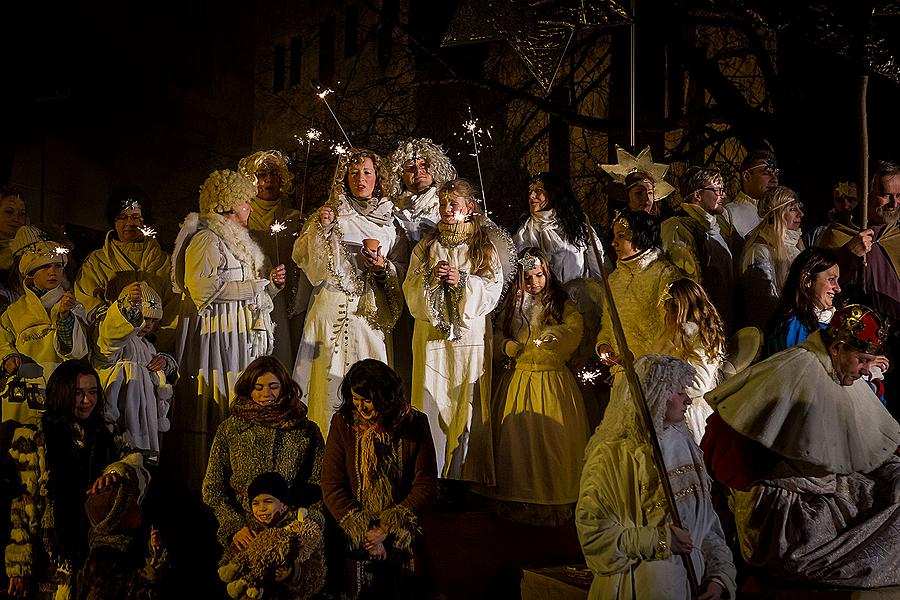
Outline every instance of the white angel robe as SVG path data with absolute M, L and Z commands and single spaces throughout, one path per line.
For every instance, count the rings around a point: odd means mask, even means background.
M 171 382 L 177 374 L 177 368 L 174 358 L 164 354 L 167 364 L 164 370 L 151 372 L 146 366 L 158 353 L 153 343 L 139 333 L 143 325 L 142 319 L 137 325 L 130 322 L 122 312 L 119 302 L 112 302 L 99 326 L 97 350 L 93 359 L 106 395 L 105 418 L 109 423 L 118 423 L 122 430 L 129 432 L 136 447 L 143 450 L 160 451 L 160 433 L 168 431 L 170 426 L 168 414 L 173 393 Z
M 601 272 L 590 240 L 583 246 L 570 243 L 564 238 L 554 208 L 532 214 L 519 229 L 513 237 L 513 241 L 518 251 L 526 247 L 538 247 L 548 256 L 554 274 L 559 281 L 564 284 L 576 278 L 600 278 Z M 605 261 L 602 244 L 597 243 L 601 254 L 601 259 Z M 596 236 L 595 232 L 590 234 Z
M 390 333 L 402 311 L 403 301 L 400 283 L 405 272 L 408 248 L 405 235 L 392 218 L 393 204 L 386 199 L 374 200 L 378 205 L 363 207 L 369 214 L 364 214 L 350 201 L 341 196 L 338 203 L 335 223 L 322 227 L 315 213 L 305 224 L 294 245 L 292 257 L 314 287 L 292 376 L 305 392 L 309 419 L 316 423 L 326 437 L 335 408 L 340 404 L 339 390 L 345 374 L 354 363 L 371 357 L 391 365 Z M 360 250 L 364 239 L 377 239 L 387 263 L 384 275 L 380 278 L 367 272 Z
M 587 564 L 595 576 L 589 594 L 589 600 L 674 600 L 691 598 L 687 575 L 681 557 L 670 552 L 671 535 L 667 507 L 649 445 L 629 438 L 604 442 L 595 435 L 588 444 L 576 513 L 576 526 Z M 722 597 L 734 598 L 736 571 L 718 518 L 711 502 L 711 481 L 704 468 L 702 454 L 683 425 L 674 425 L 659 432 L 659 441 L 683 527 L 690 532 L 694 547 L 691 557 L 703 591 L 707 581 L 717 581 L 726 591 Z
M 494 253 L 492 264 L 493 275 L 484 277 L 473 274 L 468 241 L 451 247 L 442 244 L 439 237 L 429 246 L 421 242 L 412 254 L 409 271 L 403 289 L 410 312 L 414 318 L 412 404 L 427 415 L 435 444 L 438 472 L 440 477 L 474 481 L 492 485 L 494 481 L 490 442 L 490 417 L 492 328 L 490 314 L 498 304 L 503 290 L 503 273 L 498 251 Z M 460 270 L 460 280 L 456 286 L 448 286 L 432 276 L 433 267 L 442 259 Z

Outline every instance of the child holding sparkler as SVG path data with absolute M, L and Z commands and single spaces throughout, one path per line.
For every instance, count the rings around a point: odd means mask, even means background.
M 428 233 L 415 248 L 403 290 L 411 313 L 414 318 L 412 405 L 427 414 L 435 444 L 439 476 L 450 479 L 467 480 L 494 485 L 494 472 L 490 441 L 491 346 L 492 330 L 490 314 L 501 299 L 505 279 L 501 255 L 513 246 L 509 235 L 479 215 L 474 186 L 464 179 L 456 179 L 442 186 L 440 193 L 441 220 L 436 228 Z
M 40 240 L 31 244 L 22 252 L 19 262 L 19 271 L 23 278 L 25 294 L 7 308 L 0 318 L 0 356 L 3 362 L 3 369 L 7 376 L 17 373 L 24 355 L 42 366 L 44 382 L 63 360 L 83 358 L 89 352 L 86 332 L 86 315 L 83 306 L 77 302 L 74 294 L 63 287 L 63 269 L 67 262 L 68 249 L 54 242 Z M 7 397 L 3 399 L 3 421 L 15 420 L 21 423 L 31 422 L 39 413 L 22 402 L 11 403 Z
M 548 517 L 555 523 L 571 519 L 573 506 L 578 496 L 579 478 L 589 428 L 581 393 L 574 377 L 566 363 L 581 342 L 582 316 L 550 269 L 547 255 L 535 246 L 520 251 L 517 263 L 516 290 L 508 295 L 498 316 L 494 334 L 494 351 L 511 361 L 513 368 L 504 372 L 494 394 L 492 418 L 495 462 L 497 469 L 496 487 L 477 489 L 480 494 L 508 502 L 547 505 L 546 510 L 537 510 L 541 518 Z

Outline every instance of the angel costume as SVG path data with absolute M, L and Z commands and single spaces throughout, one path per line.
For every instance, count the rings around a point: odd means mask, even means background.
M 543 304 L 532 295 L 525 293 L 522 311 L 526 318 L 514 317 L 515 339 L 506 338 L 500 327 L 494 332 L 495 352 L 508 356 L 514 361 L 514 368 L 505 371 L 495 393 L 493 405 L 493 451 L 497 474 L 495 487 L 479 489 L 480 494 L 507 501 L 553 505 L 572 504 L 577 500 L 579 480 L 589 428 L 582 397 L 575 379 L 566 363 L 581 341 L 582 317 L 571 300 L 565 302 L 561 324 L 546 324 Z M 498 322 L 505 317 L 501 312 Z
M 390 334 L 402 311 L 403 301 L 400 282 L 405 273 L 408 249 L 406 236 L 393 219 L 393 205 L 387 198 L 362 200 L 340 194 L 335 199 L 335 220 L 327 225 L 321 225 L 317 212 L 308 219 L 294 245 L 292 257 L 314 287 L 292 378 L 305 388 L 310 419 L 327 435 L 334 409 L 339 403 L 339 389 L 348 368 L 359 360 L 373 358 L 391 365 Z M 382 273 L 369 272 L 360 251 L 366 238 L 378 240 L 386 263 Z
M 805 341 L 750 368 L 724 383 L 706 396 L 717 412 L 709 421 L 703 447 L 712 476 L 730 488 L 729 504 L 734 514 L 740 548 L 746 563 L 776 577 L 844 587 L 876 587 L 900 584 L 900 553 L 895 552 L 900 540 L 900 459 L 894 454 L 900 442 L 900 425 L 893 419 L 862 378 L 847 386 L 840 385 L 820 331 L 815 331 Z
M 507 233 L 490 222 L 480 225 L 489 231 L 494 251 L 489 274 L 479 275 L 472 272 L 470 241 L 479 223 L 470 221 L 451 225 L 441 222 L 431 238 L 425 238 L 415 247 L 403 289 L 411 314 L 415 318 L 413 352 L 412 405 L 427 415 L 434 440 L 439 475 L 444 478 L 469 480 L 493 485 L 494 475 L 489 438 L 492 330 L 490 314 L 497 306 L 504 288 L 502 252 L 511 253 L 512 242 Z M 432 274 L 436 264 L 443 260 L 460 270 L 460 278 L 456 286 L 449 286 Z
M 740 287 L 744 301 L 745 324 L 765 330 L 769 321 L 776 313 L 784 281 L 790 265 L 802 250 L 801 231 L 785 230 L 781 240 L 775 240 L 773 227 L 769 225 L 761 225 L 758 229 L 751 233 L 747 239 L 741 263 Z M 773 253 L 773 249 L 777 243 L 782 249 L 784 260 L 778 263 Z
M 665 319 L 663 301 L 669 284 L 683 277 L 683 273 L 668 261 L 660 249 L 652 247 L 631 258 L 617 261 L 617 269 L 609 276 L 609 283 L 620 317 L 629 348 L 636 359 L 658 347 L 663 332 Z M 614 338 L 611 320 L 608 313 L 604 313 L 600 332 L 597 338 L 597 345 L 608 344 L 618 353 L 617 345 Z
M 171 457 L 186 463 L 189 484 L 198 486 L 205 472 L 212 438 L 219 424 L 228 416 L 230 396 L 240 372 L 254 359 L 272 352 L 274 331 L 270 316 L 272 297 L 279 290 L 266 279 L 269 269 L 261 250 L 252 240 L 246 228 L 217 213 L 192 213 L 187 216 L 177 237 L 173 257 L 173 278 L 177 289 L 183 293 L 182 315 L 178 325 L 176 360 L 184 376 L 178 383 L 177 398 L 173 411 L 173 430 L 182 438 Z
M 168 413 L 173 392 L 172 383 L 178 374 L 174 357 L 164 354 L 165 366 L 160 370 L 151 372 L 146 366 L 159 354 L 152 342 L 140 334 L 146 318 L 161 318 L 163 313 L 161 298 L 143 282 L 142 301 L 131 305 L 127 299 L 127 290 L 110 306 L 100 324 L 94 362 L 106 395 L 105 420 L 118 424 L 120 429 L 130 434 L 136 448 L 158 453 L 160 449 L 160 433 L 168 431 L 170 426 Z
M 171 279 L 171 259 L 154 238 L 146 237 L 140 242 L 126 243 L 117 239 L 115 229 L 107 233 L 103 247 L 92 252 L 83 263 L 75 281 L 74 292 L 78 301 L 83 304 L 92 325 L 102 320 L 109 306 L 117 301 L 121 291 L 130 284 L 139 281 L 146 281 L 163 299 L 163 311 L 158 338 L 158 345 L 170 351 L 174 350 L 174 333 L 180 308 L 180 295 L 173 291 Z
M 616 382 L 604 419 L 588 444 L 576 513 L 576 527 L 588 566 L 595 575 L 589 593 L 589 599 L 675 600 L 692 598 L 681 556 L 671 553 L 670 517 L 650 445 L 627 382 L 623 379 Z M 711 502 L 711 482 L 704 468 L 702 454 L 683 423 L 667 425 L 664 421 L 668 399 L 691 380 L 693 369 L 683 361 L 658 355 L 648 355 L 635 362 L 635 369 L 645 393 L 683 527 L 690 532 L 694 547 L 691 557 L 702 591 L 711 580 L 720 584 L 726 591 L 723 597 L 734 597 L 736 571 L 717 516 Z
M 728 215 L 728 221 L 732 223 L 737 234 L 742 238 L 746 238 L 754 228 L 760 225 L 761 219 L 758 213 L 758 200 L 741 191 L 730 203 L 725 204 L 724 208 Z

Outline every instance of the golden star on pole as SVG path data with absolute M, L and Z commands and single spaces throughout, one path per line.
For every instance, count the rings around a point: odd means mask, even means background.
M 649 146 L 645 147 L 636 157 L 616 144 L 617 163 L 599 165 L 602 169 L 612 176 L 616 183 L 624 184 L 627 176 L 632 173 L 639 171 L 650 175 L 654 182 L 654 195 L 657 200 L 664 198 L 674 191 L 674 187 L 664 180 L 669 167 L 665 164 L 653 162 Z

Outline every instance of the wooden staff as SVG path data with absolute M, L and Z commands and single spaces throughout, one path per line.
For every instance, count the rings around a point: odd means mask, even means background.
M 630 352 L 614 299 L 608 281 L 608 276 L 589 217 L 586 214 L 585 218 L 594 254 L 599 266 L 614 334 L 619 350 L 627 381 L 645 426 L 649 438 L 655 465 L 657 469 L 672 520 L 673 526 L 684 529 L 677 508 L 672 486 L 667 474 L 668 470 L 664 461 L 656 430 L 641 386 L 634 368 L 633 358 Z M 690 554 L 681 554 L 682 561 L 687 572 L 692 598 L 700 594 L 698 579 Z
M 860 89 L 860 134 L 861 138 L 860 153 L 860 167 L 861 179 L 858 189 L 857 195 L 861 204 L 861 230 L 866 230 L 868 226 L 868 183 L 869 147 L 867 117 L 867 99 L 868 75 L 861 76 Z M 862 258 L 863 264 L 863 271 L 861 280 L 862 290 L 866 292 L 866 280 L 867 256 L 865 253 Z

